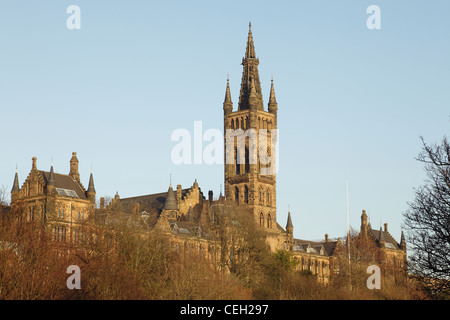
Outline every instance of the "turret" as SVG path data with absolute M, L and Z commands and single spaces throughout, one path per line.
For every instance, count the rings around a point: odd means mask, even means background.
M 369 228 L 368 223 L 368 217 L 365 210 L 362 210 L 361 221 L 361 223 L 360 232 L 362 236 L 366 237 L 368 233 Z
M 272 76 L 271 84 L 270 95 L 269 97 L 268 110 L 270 113 L 277 114 L 277 105 L 274 88 L 273 82 L 273 78 Z
M 178 207 L 175 193 L 172 187 L 172 184 L 170 183 L 165 202 L 163 209 L 164 210 L 178 210 Z
M 72 157 L 70 161 L 70 171 L 69 176 L 70 176 L 75 180 L 79 182 L 80 182 L 80 177 L 78 169 L 78 165 L 79 163 L 76 152 L 72 152 Z
M 86 193 L 88 199 L 91 203 L 95 205 L 95 199 L 96 193 L 94 185 L 94 181 L 93 177 L 92 168 L 91 171 L 89 183 L 88 189 Z
M 50 194 L 55 190 L 55 176 L 53 167 L 53 163 L 52 162 L 50 171 L 49 176 L 49 178 L 47 182 L 47 193 Z
M 287 222 L 286 226 L 286 230 L 288 234 L 293 235 L 293 229 L 294 229 L 292 221 L 290 212 L 290 208 L 289 207 Z
M 227 84 L 225 97 L 223 105 L 224 113 L 226 115 L 231 113 L 233 108 L 233 103 L 232 103 L 230 90 L 229 83 L 229 78 L 227 78 Z
M 382 228 L 380 225 L 379 238 L 379 243 L 380 247 L 384 248 L 385 246 L 385 241 Z
M 16 169 L 14 181 L 13 186 L 11 192 L 11 201 L 15 200 L 17 197 L 20 189 L 19 185 L 18 174 L 18 170 L 16 166 Z
M 402 228 L 401 232 L 401 236 L 400 249 L 406 252 L 406 243 L 404 233 Z

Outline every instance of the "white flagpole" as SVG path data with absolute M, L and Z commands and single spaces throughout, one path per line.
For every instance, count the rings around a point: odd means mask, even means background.
M 347 238 L 347 243 L 348 257 L 349 267 L 350 285 L 350 289 L 352 288 L 351 281 L 351 269 L 350 262 L 351 264 L 350 247 L 350 237 L 349 218 L 349 204 L 348 185 L 348 180 L 346 180 L 347 198 L 347 225 L 348 229 Z

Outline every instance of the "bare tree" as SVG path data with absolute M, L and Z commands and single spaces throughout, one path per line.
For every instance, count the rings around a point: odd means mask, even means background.
M 406 225 L 408 229 L 408 243 L 412 252 L 410 271 L 423 278 L 431 287 L 437 293 L 450 294 L 450 288 L 450 144 L 445 136 L 440 144 L 427 145 L 422 137 L 423 149 L 417 159 L 424 164 L 427 175 L 424 185 L 415 190 L 415 201 L 409 204 L 409 208 L 404 215 Z

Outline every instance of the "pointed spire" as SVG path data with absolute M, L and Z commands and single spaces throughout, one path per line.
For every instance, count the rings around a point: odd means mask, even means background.
M 292 234 L 293 232 L 293 227 L 294 229 L 293 225 L 290 212 L 290 205 L 288 211 L 288 216 L 287 220 L 286 229 L 287 232 Z
M 231 97 L 229 82 L 229 77 L 227 74 L 227 84 L 225 97 L 223 105 L 223 107 L 225 114 L 231 113 L 233 105 Z
M 400 249 L 402 250 L 406 250 L 406 243 L 404 234 L 403 227 L 401 231 L 401 236 Z
M 91 167 L 91 172 L 90 177 L 89 184 L 87 192 L 90 193 L 95 193 L 96 191 L 95 192 L 94 182 L 92 169 Z
M 18 172 L 17 166 L 16 165 L 16 169 L 15 176 L 13 186 L 11 192 L 11 193 L 18 192 L 19 192 L 20 186 L 19 188 Z
M 55 178 L 53 166 L 53 162 L 52 160 L 51 167 L 49 175 L 49 179 L 47 183 L 47 186 L 55 186 Z
M 249 22 L 249 28 L 247 44 L 245 55 L 246 60 L 247 59 L 252 58 L 256 58 L 254 43 L 252 33 L 251 26 L 251 22 Z
M 384 246 L 385 242 L 383 231 L 381 226 L 380 224 L 380 229 L 379 233 L 380 231 L 379 238 L 379 242 L 380 246 Z
M 166 210 L 178 210 L 178 207 L 175 193 L 172 187 L 172 182 L 170 178 L 170 185 L 166 196 L 165 203 L 163 209 Z
M 257 95 L 253 78 L 252 77 L 250 84 L 250 89 L 249 102 L 250 110 L 253 106 L 254 107 L 256 108 L 258 103 L 258 99 Z
M 261 88 L 258 70 L 259 60 L 256 56 L 251 28 L 251 22 L 249 26 L 249 31 L 245 56 L 242 60 L 243 70 L 239 100 L 238 111 L 243 110 L 248 110 L 250 107 L 250 102 L 251 86 L 253 86 L 255 91 L 254 95 L 257 97 L 255 102 L 257 109 L 264 110 L 263 101 L 261 92 Z
M 277 103 L 275 95 L 274 87 L 273 82 L 273 76 L 272 74 L 271 85 L 270 94 L 269 98 L 268 109 L 270 113 L 276 113 L 277 109 Z

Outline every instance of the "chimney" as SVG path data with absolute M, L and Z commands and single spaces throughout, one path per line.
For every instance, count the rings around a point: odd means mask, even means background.
M 105 199 L 106 198 L 102 197 L 100 199 L 100 208 L 102 211 L 105 207 Z
M 387 232 L 388 232 L 388 223 L 384 223 L 384 231 Z
M 32 170 L 37 170 L 37 157 L 33 157 L 32 160 Z
M 328 234 L 325 234 L 325 242 L 328 243 Z
M 208 195 L 208 199 L 210 203 L 213 201 L 213 191 L 211 190 L 209 190 Z

